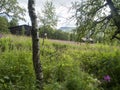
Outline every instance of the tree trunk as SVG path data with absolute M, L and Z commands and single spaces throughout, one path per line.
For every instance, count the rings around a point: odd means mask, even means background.
M 32 55 L 33 63 L 33 64 L 35 72 L 37 84 L 37 88 L 40 90 L 43 90 L 43 75 L 42 68 L 40 60 L 40 53 L 39 38 L 39 32 L 37 28 L 37 17 L 35 11 L 35 0 L 30 0 L 28 1 L 28 5 L 29 15 L 31 20 L 32 26 L 31 35 L 32 33 L 32 48 L 33 52 L 32 50 L 33 56 Z
M 120 15 L 119 15 L 117 10 L 116 7 L 115 7 L 113 2 L 111 1 L 113 0 L 106 0 L 109 7 L 111 11 L 112 18 L 114 22 L 115 26 L 116 24 L 117 29 L 115 33 L 112 38 L 112 39 L 117 37 L 115 36 L 120 33 Z

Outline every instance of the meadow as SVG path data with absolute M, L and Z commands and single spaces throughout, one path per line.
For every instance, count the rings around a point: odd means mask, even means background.
M 88 44 L 90 43 L 84 44 L 74 44 L 58 42 L 54 42 L 50 40 L 45 40 L 44 46 L 42 46 L 42 38 L 40 41 L 40 57 L 43 69 L 44 77 L 44 90 L 120 90 L 120 46 L 115 44 Z M 36 88 L 34 71 L 32 61 L 32 57 L 31 38 L 29 37 L 22 36 L 4 35 L 4 36 L 0 38 L 0 90 L 37 90 Z

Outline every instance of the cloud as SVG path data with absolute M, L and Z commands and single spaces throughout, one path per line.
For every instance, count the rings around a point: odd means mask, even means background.
M 74 25 L 74 23 L 75 22 L 70 22 L 70 18 L 72 15 L 72 14 L 69 10 L 69 8 L 62 6 L 60 6 L 60 7 L 56 9 L 56 13 L 58 17 L 59 21 L 58 23 L 58 27 L 65 26 L 69 26 L 70 24 L 71 23 Z
M 71 2 L 78 1 L 80 0 L 52 0 L 54 5 L 55 5 L 56 11 L 56 13 L 59 19 L 57 27 L 66 26 L 73 25 L 73 27 L 75 23 L 74 22 L 70 22 L 69 20 L 69 16 L 70 18 L 72 14 L 73 13 L 69 12 L 69 10 L 71 6 Z M 18 23 L 23 24 L 28 24 L 29 23 L 30 25 L 30 19 L 28 13 L 28 9 L 27 11 L 28 5 L 27 7 L 28 3 L 28 0 L 18 0 L 19 3 L 21 7 L 25 8 L 27 10 L 25 18 L 26 20 L 26 22 L 21 21 Z M 41 14 L 41 9 L 42 9 L 44 5 L 46 0 L 36 0 L 36 5 L 35 9 L 36 7 L 36 12 L 40 12 Z

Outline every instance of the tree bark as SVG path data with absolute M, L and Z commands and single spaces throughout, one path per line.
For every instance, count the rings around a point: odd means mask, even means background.
M 116 24 L 117 29 L 112 37 L 112 39 L 117 37 L 115 36 L 120 33 L 120 16 L 115 6 L 114 5 L 114 4 L 112 0 L 106 0 L 109 7 L 111 11 L 112 18 L 114 22 L 115 26 Z
M 30 0 L 28 1 L 28 5 L 29 15 L 31 20 L 32 26 L 31 35 L 32 33 L 32 48 L 33 52 L 32 50 L 33 56 L 32 54 L 33 64 L 34 68 L 36 77 L 37 84 L 37 88 L 40 90 L 43 90 L 43 77 L 42 66 L 40 60 L 40 53 L 39 38 L 39 32 L 37 28 L 37 17 L 35 11 L 35 0 Z

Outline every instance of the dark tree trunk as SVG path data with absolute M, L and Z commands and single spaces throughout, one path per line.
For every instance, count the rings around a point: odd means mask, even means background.
M 116 24 L 117 29 L 115 33 L 112 38 L 113 40 L 113 38 L 117 38 L 118 40 L 118 37 L 116 35 L 120 33 L 120 16 L 118 12 L 116 7 L 115 7 L 113 2 L 111 1 L 113 0 L 106 0 L 109 7 L 111 11 L 112 18 L 114 22 L 115 26 Z
M 39 32 L 37 28 L 37 17 L 35 11 L 35 0 L 30 0 L 28 1 L 28 5 L 29 15 L 31 20 L 32 26 L 31 35 L 32 33 L 32 43 L 33 55 L 32 59 L 33 57 L 33 64 L 35 72 L 37 84 L 37 88 L 40 90 L 43 90 L 43 75 L 42 68 L 40 60 L 40 53 L 39 38 Z

